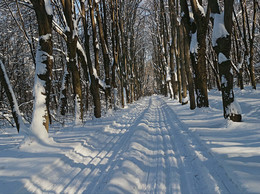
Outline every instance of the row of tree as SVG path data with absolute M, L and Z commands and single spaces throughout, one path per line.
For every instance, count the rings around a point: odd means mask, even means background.
M 125 106 L 142 96 L 157 93 L 168 95 L 186 105 L 190 98 L 190 108 L 209 106 L 208 97 L 208 90 L 215 85 L 222 91 L 224 113 L 224 117 L 236 121 L 241 121 L 241 113 L 239 107 L 234 98 L 233 87 L 233 76 L 237 78 L 237 83 L 242 90 L 245 82 L 250 82 L 255 90 L 257 79 L 253 65 L 259 61 L 259 3 L 255 0 L 251 1 L 241 0 L 233 3 L 233 0 L 226 0 L 219 2 L 215 0 L 206 1 L 198 0 L 53 0 L 3 0 L 0 4 L 0 22 L 2 26 L 0 36 L 1 83 L 0 88 L 1 116 L 11 108 L 18 130 L 23 118 L 30 122 L 33 133 L 43 136 L 53 119 L 59 122 L 68 115 L 74 115 L 75 123 L 79 123 L 83 120 L 86 113 L 93 113 L 96 118 L 101 117 L 102 112 Z
M 241 0 L 236 2 L 228 0 L 221 1 L 213 0 L 206 1 L 198 0 L 182 0 L 178 1 L 172 0 L 165 1 L 161 0 L 158 1 L 154 0 L 150 7 L 153 17 L 153 21 L 151 28 L 154 35 L 153 44 L 154 48 L 153 61 L 155 63 L 158 87 L 159 90 L 166 95 L 170 94 L 172 98 L 179 99 L 180 103 L 185 104 L 188 102 L 187 94 L 189 94 L 190 104 L 191 109 L 209 106 L 208 95 L 208 90 L 215 84 L 222 93 L 224 117 L 236 121 L 241 121 L 241 111 L 239 105 L 235 100 L 233 90 L 233 84 L 234 77 L 237 77 L 237 83 L 242 90 L 244 87 L 244 80 L 251 83 L 253 89 L 256 89 L 256 80 L 254 64 L 259 63 L 259 5 L 256 0 L 252 1 Z
M 1 13 L 2 25 L 6 27 L 5 31 L 1 35 L 2 46 L 1 51 L 1 59 L 7 70 L 5 75 L 0 78 L 10 78 L 11 86 L 16 86 L 12 95 L 6 95 L 10 87 L 4 87 L 7 79 L 1 79 L 1 101 L 5 103 L 5 97 L 9 99 L 10 104 L 16 100 L 14 96 L 17 96 L 19 107 L 24 114 L 23 116 L 30 122 L 32 130 L 43 131 L 43 127 L 48 131 L 49 123 L 59 115 L 73 114 L 76 123 L 82 122 L 84 113 L 93 110 L 95 118 L 101 117 L 102 107 L 106 111 L 113 108 L 123 107 L 143 96 L 144 68 L 145 64 L 145 41 L 141 29 L 144 24 L 144 16 L 140 15 L 139 5 L 141 0 L 118 1 L 120 0 L 101 1 L 83 0 L 78 1 L 68 0 L 47 0 L 16 1 L 4 0 L 1 4 Z M 1 110 L 7 109 L 6 103 L 2 104 Z M 34 96 L 32 99 L 32 87 Z M 15 109 L 11 110 L 16 114 Z M 16 123 L 20 122 L 16 118 Z

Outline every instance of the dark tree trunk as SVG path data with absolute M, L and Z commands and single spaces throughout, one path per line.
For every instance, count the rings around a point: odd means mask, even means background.
M 94 109 L 94 116 L 97 118 L 101 117 L 101 106 L 99 88 L 99 83 L 98 76 L 97 78 L 94 74 L 94 67 L 92 63 L 90 52 L 90 46 L 89 48 L 90 42 L 90 36 L 88 32 L 88 22 L 86 21 L 86 17 L 84 1 L 81 1 L 82 20 L 83 25 L 84 29 L 85 42 L 84 44 L 86 52 L 87 62 L 88 67 L 91 81 L 90 90 L 93 97 Z
M 197 0 L 191 0 L 191 3 L 195 21 L 197 29 L 197 31 L 198 50 L 192 61 L 194 63 L 193 67 L 195 71 L 195 81 L 197 97 L 197 105 L 199 108 L 204 107 L 208 107 L 209 105 L 208 100 L 207 83 L 206 62 L 206 57 L 205 59 L 206 53 L 206 39 L 207 29 L 209 18 L 209 8 L 207 14 L 203 13 L 201 13 L 201 11 L 198 7 Z
M 77 63 L 76 65 L 77 59 L 76 61 L 77 53 L 77 48 L 78 36 L 76 32 L 75 26 L 76 18 L 72 18 L 75 17 L 75 10 L 74 6 L 70 0 L 62 0 L 63 10 L 66 20 L 67 26 L 68 24 L 68 29 L 65 33 L 67 37 L 67 42 L 66 40 L 68 57 L 69 59 L 67 67 L 69 72 L 72 76 L 72 83 L 74 92 L 75 110 L 75 116 L 80 118 L 77 118 L 81 120 L 83 119 L 83 110 L 82 97 L 82 93 L 80 77 L 80 73 Z M 78 112 L 77 108 L 80 108 L 79 113 Z M 76 106 L 79 105 L 79 107 Z M 76 114 L 81 114 L 79 115 Z
M 38 104 L 41 97 L 35 95 L 34 106 L 34 110 L 32 124 L 33 130 L 42 130 L 40 129 L 33 129 L 37 127 L 41 127 L 37 120 L 34 120 L 35 116 L 42 116 L 43 122 L 42 124 L 48 132 L 50 119 L 49 109 L 50 95 L 51 87 L 51 83 L 53 60 L 52 54 L 53 50 L 52 37 L 51 38 L 52 30 L 52 20 L 53 16 L 48 14 L 46 9 L 44 0 L 31 0 L 37 17 L 39 37 L 39 44 L 37 52 L 38 52 L 38 62 L 36 58 L 36 81 L 35 83 L 39 80 L 43 82 L 44 93 L 39 94 L 45 99 L 42 105 Z M 40 113 L 38 107 L 43 106 L 45 110 L 43 115 L 38 115 L 42 113 Z M 43 73 L 40 71 L 37 72 L 37 70 L 41 69 L 44 68 L 47 70 Z M 41 58 L 46 58 L 46 60 L 42 61 Z M 35 90 L 39 89 L 35 86 Z M 39 91 L 35 91 L 35 93 L 37 92 Z M 37 59 L 37 53 L 36 56 Z
M 230 70 L 231 70 L 231 67 L 232 63 L 230 57 L 231 44 L 232 24 L 232 22 L 233 0 L 225 0 L 224 3 L 224 25 L 228 33 L 229 34 L 224 37 L 217 37 L 216 44 L 214 47 L 214 49 L 218 56 L 219 72 L 221 80 L 221 86 L 223 106 L 224 114 L 224 118 L 229 119 L 236 122 L 240 122 L 242 119 L 240 108 L 236 101 L 234 101 L 233 84 L 233 75 Z M 214 0 L 211 0 L 211 6 L 212 12 L 216 14 L 220 14 L 218 2 Z M 218 23 L 214 22 L 214 25 L 219 25 Z
M 0 59 L 0 82 L 1 82 L 4 89 L 10 105 L 11 106 L 11 110 L 16 126 L 18 133 L 19 133 L 20 128 L 24 126 L 23 122 L 20 111 L 19 112 L 17 101 L 14 95 L 13 89 L 12 88 L 10 84 L 10 82 L 7 76 L 3 62 Z

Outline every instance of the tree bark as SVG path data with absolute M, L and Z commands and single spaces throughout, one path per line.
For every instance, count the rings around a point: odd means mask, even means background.
M 77 29 L 75 29 L 76 23 L 75 9 L 74 6 L 73 1 L 69 0 L 60 0 L 62 1 L 63 11 L 66 19 L 67 27 L 65 33 L 67 37 L 67 42 L 66 40 L 68 57 L 69 59 L 67 67 L 69 72 L 72 76 L 72 81 L 74 93 L 75 112 L 76 122 L 83 119 L 83 111 L 82 96 L 82 92 L 81 85 L 79 68 L 78 66 L 76 56 L 77 58 L 77 44 L 78 40 Z
M 206 62 L 206 37 L 207 29 L 209 18 L 209 10 L 208 8 L 207 14 L 201 12 L 201 10 L 197 6 L 201 6 L 197 0 L 191 0 L 191 3 L 197 30 L 196 29 L 197 35 L 198 49 L 197 53 L 192 54 L 194 55 L 195 54 L 193 62 L 194 63 L 193 67 L 195 71 L 195 81 L 197 97 L 197 105 L 199 108 L 204 107 L 208 107 L 209 105 L 208 100 L 207 83 Z
M 50 1 L 40 0 L 31 0 L 34 9 L 37 17 L 38 26 L 39 38 L 38 46 L 36 56 L 36 70 L 35 74 L 34 95 L 34 109 L 32 121 L 31 125 L 31 129 L 37 137 L 45 139 L 43 138 L 47 137 L 47 136 L 43 129 L 45 129 L 48 133 L 49 125 L 49 105 L 50 99 L 51 83 L 53 60 L 52 51 L 53 53 L 52 32 L 52 19 L 53 17 L 51 12 L 47 12 L 45 3 L 48 2 L 50 5 Z
M 0 81 L 2 84 L 5 90 L 6 95 L 8 99 L 9 103 L 11 107 L 11 111 L 15 122 L 18 133 L 19 133 L 20 129 L 20 128 L 24 128 L 24 123 L 19 109 L 17 101 L 12 88 L 8 77 L 3 63 L 0 58 Z
M 227 32 L 228 32 L 228 35 L 224 36 L 217 37 L 216 44 L 214 47 L 214 49 L 218 56 L 219 72 L 221 80 L 221 84 L 222 98 L 224 114 L 224 118 L 229 119 L 236 122 L 240 122 L 242 120 L 241 111 L 239 106 L 234 97 L 233 86 L 233 75 L 231 71 L 230 72 L 232 63 L 230 57 L 231 44 L 232 22 L 233 0 L 224 0 L 224 21 L 219 22 L 223 22 Z M 215 0 L 210 0 L 212 12 L 216 14 L 215 18 L 216 17 L 221 17 L 218 2 Z M 214 28 L 221 24 L 214 21 Z
M 94 109 L 94 116 L 97 118 L 101 117 L 101 106 L 99 88 L 99 83 L 98 76 L 97 78 L 94 74 L 94 70 L 95 68 L 92 63 L 90 52 L 90 46 L 89 48 L 90 42 L 90 36 L 88 32 L 88 22 L 86 21 L 86 17 L 85 6 L 84 1 L 80 1 L 81 5 L 82 21 L 84 29 L 85 44 L 84 42 L 84 44 L 86 52 L 87 62 L 88 67 L 91 81 L 90 90 L 93 97 Z

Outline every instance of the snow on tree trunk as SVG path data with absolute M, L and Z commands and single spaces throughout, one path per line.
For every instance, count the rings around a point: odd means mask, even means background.
M 124 108 L 127 108 L 127 98 L 126 89 L 127 88 L 123 87 L 123 92 L 124 100 L 123 98 L 124 102 Z
M 59 111 L 61 115 L 65 115 L 65 114 L 67 110 L 67 92 L 68 86 L 70 75 L 67 69 L 67 63 L 64 68 L 63 78 L 62 81 L 60 95 L 60 102 Z
M 118 106 L 118 100 L 119 102 L 118 97 L 118 88 L 113 88 L 114 96 L 114 108 L 116 109 L 120 108 Z
M 77 25 L 75 10 L 74 1 L 63 1 L 62 3 L 64 15 L 66 20 L 66 24 L 67 24 L 65 33 L 67 37 L 66 43 L 67 47 L 67 51 L 68 57 L 69 59 L 67 63 L 67 67 L 69 72 L 72 77 L 72 81 L 74 96 L 74 113 L 76 118 L 81 118 L 82 121 L 83 117 L 83 112 L 82 95 L 82 91 L 80 79 L 80 73 L 78 65 L 77 56 L 77 44 L 78 40 Z M 79 121 L 74 121 L 77 122 Z
M 190 47 L 191 55 L 193 66 L 195 73 L 195 82 L 197 98 L 197 107 L 199 108 L 204 107 L 208 107 L 209 105 L 208 100 L 207 81 L 206 60 L 206 38 L 208 26 L 209 16 L 208 18 L 209 13 L 209 9 L 208 9 L 206 14 L 204 10 L 204 9 L 200 3 L 196 0 L 191 0 L 191 6 L 193 11 L 194 19 L 196 25 L 196 29 L 197 30 L 193 29 L 192 34 L 192 38 Z
M 48 0 L 31 0 L 37 17 L 39 36 L 39 40 L 36 55 L 36 61 L 35 78 L 33 91 L 34 93 L 34 104 L 33 109 L 32 122 L 30 128 L 33 134 L 38 138 L 45 141 L 48 137 L 49 121 L 49 111 L 48 109 L 50 97 L 51 81 L 51 72 L 53 63 L 53 59 L 52 52 L 53 51 L 52 44 L 52 34 L 51 36 L 52 28 L 52 13 L 51 2 Z
M 19 134 L 20 129 L 25 130 L 26 130 L 19 108 L 16 98 L 14 93 L 9 79 L 4 66 L 3 62 L 0 59 L 0 80 L 2 83 L 6 92 L 7 97 L 9 101 L 12 111 L 12 113 L 14 120 L 16 124 L 16 127 Z
M 219 72 L 221 80 L 221 86 L 223 106 L 224 114 L 224 118 L 229 119 L 236 122 L 240 122 L 242 120 L 241 111 L 239 104 L 235 101 L 233 89 L 233 73 L 231 67 L 232 63 L 230 57 L 231 43 L 232 23 L 233 0 L 224 0 L 224 12 L 220 14 L 218 2 L 216 0 L 212 0 L 211 3 L 212 15 L 214 19 L 213 33 L 212 42 L 214 49 L 218 56 Z
M 49 121 L 49 117 L 47 104 L 49 96 L 49 87 L 48 89 L 50 83 L 46 83 L 51 81 L 49 76 L 50 72 L 46 69 L 48 68 L 46 63 L 48 62 L 52 64 L 53 60 L 53 58 L 51 55 L 44 51 L 41 45 L 41 42 L 47 42 L 51 41 L 51 36 L 52 35 L 48 34 L 39 38 L 39 44 L 37 49 L 36 58 L 35 83 L 34 81 L 34 104 L 32 121 L 31 125 L 31 129 L 32 131 L 37 137 L 44 138 L 48 137 L 47 133 L 48 129 Z

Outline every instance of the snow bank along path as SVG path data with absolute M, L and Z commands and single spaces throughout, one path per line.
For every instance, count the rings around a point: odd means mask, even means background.
M 27 168 L 27 174 L 19 173 L 21 174 L 19 186 L 15 191 L 18 193 L 26 193 L 30 192 L 37 193 L 47 192 L 54 193 L 170 193 L 241 193 L 238 186 L 231 179 L 216 159 L 202 143 L 200 139 L 181 122 L 174 111 L 168 106 L 163 97 L 157 96 L 153 96 L 150 98 L 145 98 L 140 102 L 130 106 L 129 108 L 114 116 L 92 121 L 92 126 L 69 128 L 69 127 L 53 133 L 53 137 L 57 144 L 51 146 L 50 149 L 42 148 L 42 155 L 40 145 L 36 155 L 28 154 L 30 150 L 34 149 L 33 145 L 24 145 L 17 150 L 17 155 L 22 149 L 24 154 L 17 162 L 17 169 L 26 171 Z M 25 160 L 28 165 L 33 164 L 30 172 L 30 167 L 25 167 L 20 163 Z M 11 155 L 8 160 L 12 162 Z M 0 184 L 0 188 L 5 184 Z M 4 170 L 8 171 L 8 167 Z

